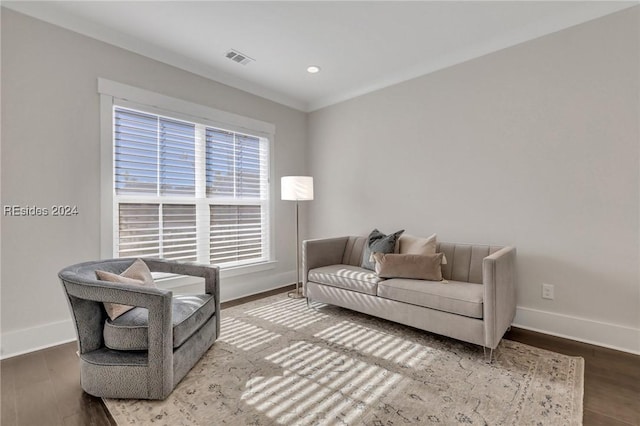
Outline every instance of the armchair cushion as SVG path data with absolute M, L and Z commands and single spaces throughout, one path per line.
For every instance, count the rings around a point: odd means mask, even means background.
M 216 308 L 214 296 L 207 294 L 200 294 L 196 295 L 182 295 L 173 297 L 172 304 L 172 316 L 173 338 L 172 345 L 174 349 L 180 346 L 204 324 L 215 312 Z M 148 350 L 148 309 L 136 307 L 113 320 L 109 319 L 105 322 L 103 334 L 106 347 L 115 350 Z

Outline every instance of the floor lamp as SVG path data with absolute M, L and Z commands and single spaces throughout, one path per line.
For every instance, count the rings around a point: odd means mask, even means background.
M 299 228 L 299 201 L 306 201 L 314 199 L 313 182 L 313 177 L 307 176 L 286 176 L 281 178 L 281 200 L 295 201 L 295 218 L 296 240 L 296 288 L 294 292 L 288 293 L 288 296 L 294 298 L 302 298 L 304 296 L 300 288 L 300 251 Z

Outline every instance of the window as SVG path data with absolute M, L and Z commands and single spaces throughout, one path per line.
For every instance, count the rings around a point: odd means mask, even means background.
M 224 268 L 235 267 L 271 261 L 270 243 L 269 138 L 217 127 L 203 120 L 188 120 L 115 104 L 112 109 L 113 159 L 112 177 L 113 187 L 114 252 L 117 257 L 154 257 L 216 264 Z

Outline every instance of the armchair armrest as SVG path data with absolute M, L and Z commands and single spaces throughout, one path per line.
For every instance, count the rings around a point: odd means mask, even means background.
M 96 279 L 91 282 L 77 283 L 66 277 L 64 283 L 67 294 L 77 305 L 82 300 L 97 302 L 108 302 L 147 308 L 149 312 L 149 335 L 151 340 L 152 328 L 157 328 L 156 332 L 172 341 L 172 324 L 171 320 L 172 292 L 164 289 L 149 287 L 140 287 L 123 284 L 101 281 Z M 81 328 L 101 329 L 102 324 L 88 324 L 85 317 Z M 81 353 L 97 349 L 100 345 L 90 344 L 80 348 Z M 91 320 L 100 322 L 104 320 L 98 316 Z
M 220 287 L 219 268 L 218 266 L 189 263 L 160 259 L 143 259 L 151 271 L 156 272 L 161 272 L 200 277 L 204 278 L 205 282 L 205 293 L 213 295 L 215 301 L 215 309 L 216 315 L 220 316 Z M 220 321 L 216 321 L 216 332 L 219 337 L 220 334 Z
M 309 270 L 319 267 L 342 263 L 345 249 L 349 237 L 336 237 L 336 238 L 305 240 L 302 245 L 303 289 L 308 280 L 308 274 Z
M 205 278 L 205 292 L 208 294 L 214 294 L 219 300 L 219 266 L 195 264 L 162 259 L 154 259 L 144 258 L 143 260 L 152 272 L 160 272 L 192 276 Z
M 87 300 L 98 302 L 108 302 L 149 308 L 153 297 L 162 297 L 166 298 L 170 301 L 172 296 L 172 292 L 168 290 L 152 287 L 134 286 L 125 284 L 103 281 L 97 279 L 81 283 L 77 283 L 67 277 L 64 277 L 65 288 L 68 294 L 77 298 Z
M 514 319 L 516 308 L 516 251 L 514 247 L 507 246 L 484 258 L 483 263 L 483 283 L 484 287 L 483 312 L 485 327 L 485 346 L 491 348 L 497 347 L 503 335 Z

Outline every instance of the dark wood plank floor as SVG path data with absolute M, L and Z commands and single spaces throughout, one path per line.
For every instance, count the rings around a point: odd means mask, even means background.
M 88 395 L 81 390 L 79 383 L 78 359 L 75 353 L 76 343 L 70 343 L 0 361 L 1 396 L 1 426 L 47 426 L 51 425 L 74 426 L 109 426 L 115 424 L 106 411 L 100 399 Z M 615 426 L 629 425 L 640 426 L 640 356 L 617 351 L 520 329 L 513 328 L 505 338 L 549 350 L 573 356 L 582 356 L 585 360 L 584 426 Z M 262 297 L 282 292 L 278 290 L 223 304 L 222 309 Z

